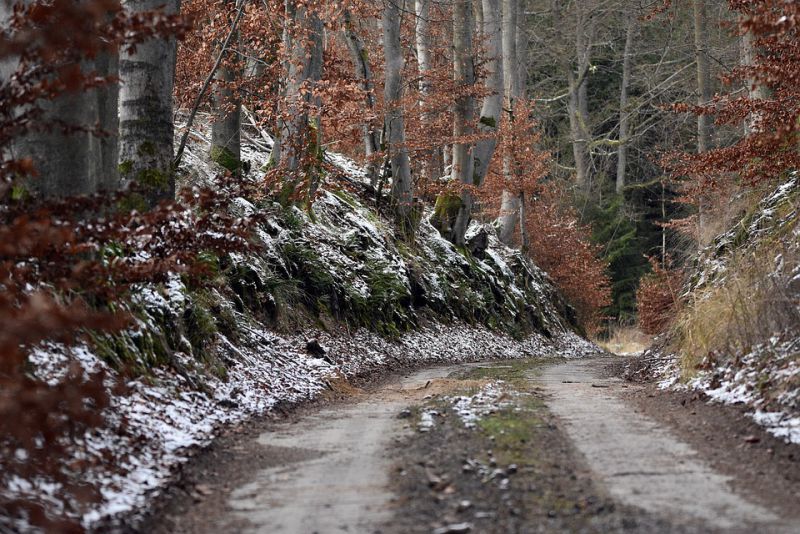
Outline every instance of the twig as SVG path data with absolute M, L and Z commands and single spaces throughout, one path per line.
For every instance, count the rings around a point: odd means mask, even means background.
M 196 98 L 187 121 L 186 130 L 181 139 L 173 164 L 173 168 L 177 169 L 180 163 L 189 135 L 192 124 L 207 90 L 215 74 L 221 63 L 231 39 L 235 33 L 240 19 L 243 13 L 245 4 L 245 0 L 239 0 L 236 16 L 224 41 L 219 54 L 199 93 Z

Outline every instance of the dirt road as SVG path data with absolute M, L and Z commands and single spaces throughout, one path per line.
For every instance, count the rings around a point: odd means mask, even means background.
M 450 374 L 455 368 L 442 367 L 418 372 L 352 405 L 325 409 L 299 422 L 280 425 L 258 437 L 258 442 L 277 455 L 284 451 L 303 451 L 303 456 L 292 463 L 254 471 L 253 479 L 232 491 L 229 502 L 232 515 L 247 522 L 241 531 L 268 533 L 300 533 L 371 532 L 392 516 L 389 506 L 392 495 L 388 490 L 391 461 L 387 454 L 390 443 L 403 431 L 403 424 L 397 415 L 405 408 L 429 393 L 425 385 Z
M 729 486 L 730 477 L 721 475 L 699 458 L 696 451 L 654 420 L 638 412 L 617 395 L 623 384 L 619 378 L 603 378 L 597 360 L 571 361 L 545 369 L 540 378 L 549 397 L 548 406 L 563 422 L 571 441 L 585 458 L 592 470 L 614 498 L 621 502 L 672 518 L 694 518 L 711 527 L 726 530 L 772 532 L 796 532 L 800 525 L 784 523 L 777 514 L 736 494 Z
M 232 441 L 217 453 L 221 463 L 207 461 L 190 483 L 207 491 L 187 491 L 155 515 L 141 530 L 160 532 L 349 533 L 476 532 L 798 532 L 800 524 L 780 502 L 771 508 L 731 486 L 731 477 L 719 473 L 665 425 L 641 413 L 619 393 L 628 387 L 618 379 L 604 377 L 605 360 L 570 361 L 546 364 L 534 361 L 434 368 L 397 379 L 370 393 L 357 392 L 350 401 L 315 410 L 305 416 L 271 424 L 254 436 Z M 500 379 L 505 392 L 472 428 L 466 428 L 452 406 L 458 394 L 475 395 Z M 424 433 L 417 430 L 422 412 L 432 422 Z

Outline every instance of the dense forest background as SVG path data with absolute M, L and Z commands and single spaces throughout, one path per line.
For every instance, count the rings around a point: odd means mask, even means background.
M 523 248 L 552 275 L 592 332 L 635 321 L 638 281 L 657 264 L 663 269 L 679 268 L 744 208 L 729 200 L 743 183 L 729 172 L 698 178 L 680 156 L 730 147 L 775 125 L 753 126 L 763 115 L 741 113 L 746 101 L 764 100 L 775 88 L 774 72 L 762 81 L 752 71 L 775 59 L 768 39 L 780 44 L 794 28 L 791 3 L 697 0 L 689 2 L 584 1 L 362 2 L 153 2 L 108 0 L 77 7 L 66 1 L 7 5 L 4 53 L 4 170 L 14 198 L 45 199 L 135 187 L 123 204 L 142 213 L 189 183 L 181 156 L 195 120 L 212 121 L 214 131 L 209 156 L 230 174 L 265 183 L 264 190 L 287 202 L 312 203 L 325 177 L 324 152 L 342 152 L 365 164 L 376 195 L 387 194 L 411 236 L 424 201 L 435 205 L 435 221 L 444 235 L 461 247 L 469 220 L 496 221 L 501 240 Z M 275 143 L 269 168 L 253 169 L 241 156 L 239 146 L 242 121 L 266 127 Z M 740 109 L 712 120 L 722 98 L 735 100 Z M 753 16 L 775 17 L 756 27 Z M 793 126 L 796 107 L 785 111 Z

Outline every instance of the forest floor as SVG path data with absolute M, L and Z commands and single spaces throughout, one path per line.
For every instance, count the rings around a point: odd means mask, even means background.
M 618 379 L 619 357 L 574 360 L 542 359 L 441 366 L 403 375 L 388 375 L 361 388 L 342 381 L 320 401 L 231 430 L 185 466 L 177 482 L 156 500 L 147 517 L 127 529 L 142 532 L 398 533 L 513 532 L 797 532 L 800 525 L 800 450 L 767 434 L 734 407 L 706 403 L 700 396 L 662 391 L 651 384 L 635 384 Z

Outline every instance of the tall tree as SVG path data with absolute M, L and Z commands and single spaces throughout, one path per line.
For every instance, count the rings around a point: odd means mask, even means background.
M 471 0 L 454 0 L 453 9 L 453 47 L 454 53 L 453 66 L 454 78 L 458 93 L 454 108 L 453 133 L 455 141 L 452 151 L 452 161 L 451 180 L 463 184 L 460 196 L 460 201 L 456 217 L 450 231 L 449 240 L 458 246 L 463 246 L 465 233 L 471 219 L 473 206 L 473 196 L 469 186 L 474 186 L 474 159 L 473 146 L 469 139 L 474 133 L 474 115 L 475 99 L 471 92 L 475 82 L 475 75 L 472 32 L 473 26 Z
M 144 191 L 141 208 L 152 207 L 160 201 L 173 199 L 175 192 L 175 170 L 173 166 L 173 91 L 176 62 L 176 39 L 155 37 L 137 45 L 134 51 L 123 51 L 120 56 L 119 69 L 120 82 L 119 165 L 121 177 L 125 185 L 134 183 Z M 177 14 L 180 8 L 180 0 L 123 0 L 123 6 L 131 15 L 162 9 L 167 14 Z
M 694 43 L 697 83 L 697 100 L 699 105 L 706 105 L 711 101 L 712 97 L 711 79 L 709 61 L 709 44 L 707 28 L 706 0 L 693 0 Z M 705 152 L 711 148 L 711 128 L 712 118 L 706 114 L 697 114 L 697 149 L 699 153 Z
M 285 45 L 288 55 L 287 61 L 285 106 L 281 113 L 279 156 L 279 163 L 288 176 L 283 193 L 288 196 L 294 195 L 299 184 L 305 181 L 307 200 L 311 200 L 318 184 L 321 160 L 321 124 L 319 114 L 319 97 L 316 90 L 322 75 L 323 57 L 323 24 L 316 7 L 299 0 L 285 0 Z
M 626 183 L 627 159 L 629 136 L 630 112 L 628 105 L 629 90 L 631 75 L 631 65 L 633 38 L 636 24 L 636 16 L 632 5 L 628 5 L 626 17 L 626 36 L 623 54 L 622 76 L 620 93 L 619 112 L 619 143 L 617 151 L 616 192 L 622 195 Z
M 384 88 L 385 112 L 386 146 L 389 152 L 392 177 L 391 197 L 395 208 L 402 222 L 407 222 L 412 209 L 413 196 L 410 163 L 407 148 L 405 144 L 405 128 L 402 104 L 403 79 L 402 78 L 404 63 L 401 45 L 401 9 L 405 9 L 405 2 L 394 0 L 386 0 L 382 18 L 385 64 L 385 84 Z
M 220 44 L 217 54 L 224 54 L 224 60 L 214 74 L 215 84 L 211 99 L 212 109 L 211 141 L 210 154 L 211 159 L 230 171 L 239 173 L 241 165 L 241 101 L 233 88 L 234 84 L 241 80 L 243 72 L 242 62 L 237 54 L 229 54 L 228 50 L 220 49 L 224 45 Z M 232 0 L 226 0 L 227 8 L 233 7 L 236 3 Z M 237 41 L 238 32 L 233 38 L 233 42 Z M 228 20 L 233 21 L 231 13 Z
M 584 193 L 588 192 L 590 185 L 590 159 L 589 150 L 590 140 L 588 102 L 588 78 L 590 70 L 590 57 L 594 38 L 595 22 L 590 6 L 582 2 L 575 2 L 575 54 L 577 70 L 573 68 L 567 69 L 569 98 L 568 105 L 570 128 L 575 165 L 577 186 Z M 559 17 L 554 17 L 554 24 L 560 24 Z M 556 0 L 553 5 L 559 4 Z
M 430 99 L 433 87 L 431 77 L 432 66 L 430 21 L 431 17 L 431 0 L 415 0 L 416 29 L 415 34 L 415 41 L 419 74 L 419 104 L 423 123 L 429 126 L 435 119 L 435 114 L 430 111 L 431 105 Z M 443 155 L 440 146 L 422 152 L 422 161 L 419 169 L 421 181 L 425 182 L 433 177 L 438 178 L 444 173 Z
M 55 97 L 49 99 L 44 91 L 35 104 L 41 110 L 36 125 L 13 142 L 14 159 L 31 158 L 38 176 L 28 181 L 28 188 L 42 198 L 55 198 L 113 190 L 118 186 L 116 150 L 118 84 L 109 82 L 87 90 L 78 83 L 73 83 L 77 88 L 65 87 L 59 91 L 59 73 L 48 74 L 48 81 L 56 91 Z M 85 79 L 96 76 L 100 78 L 117 77 L 117 54 L 115 45 L 98 41 L 92 58 L 79 58 L 76 51 L 66 51 L 67 59 L 59 71 Z M 6 58 L 0 64 L 0 81 L 10 83 L 19 69 L 30 71 L 30 67 L 23 64 L 16 58 Z M 0 23 L 4 28 L 11 20 L 14 2 L 0 2 Z M 30 6 L 34 2 L 24 1 L 19 5 Z
M 344 37 L 353 64 L 355 75 L 364 93 L 364 102 L 370 116 L 374 115 L 376 108 L 372 70 L 370 66 L 368 52 L 364 42 L 356 30 L 351 12 L 345 8 L 343 15 L 344 23 L 343 27 Z M 365 155 L 367 159 L 367 173 L 373 187 L 377 184 L 378 174 L 377 164 L 373 157 L 380 151 L 379 131 L 371 120 L 365 120 L 362 126 Z
M 474 151 L 474 183 L 479 186 L 484 180 L 497 145 L 497 132 L 500 125 L 504 94 L 503 49 L 503 23 L 500 0 L 482 0 L 483 25 L 482 30 L 486 40 L 487 60 L 487 75 L 485 83 L 487 94 L 484 98 L 480 112 L 479 131 L 486 136 L 477 142 Z
M 516 37 L 518 26 L 517 20 L 519 0 L 503 0 L 502 60 L 504 91 L 504 107 L 506 111 L 508 122 L 514 122 L 514 105 L 517 95 L 518 84 L 517 79 L 518 74 L 517 61 L 517 41 Z M 513 240 L 514 233 L 519 217 L 520 202 L 517 193 L 512 189 L 515 179 L 512 161 L 512 155 L 507 150 L 503 157 L 503 173 L 506 186 L 502 191 L 500 213 L 497 223 L 498 227 L 498 237 L 502 242 L 510 245 Z

